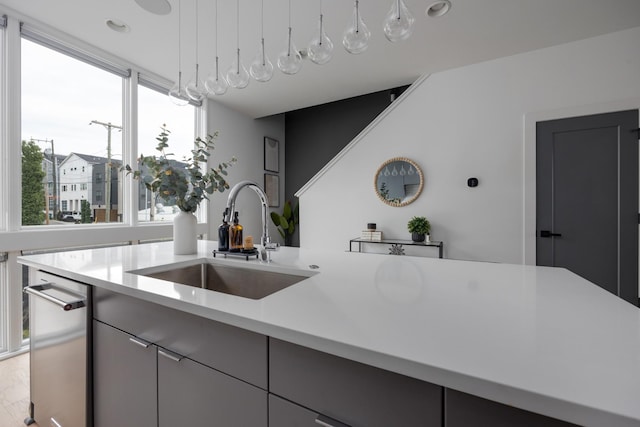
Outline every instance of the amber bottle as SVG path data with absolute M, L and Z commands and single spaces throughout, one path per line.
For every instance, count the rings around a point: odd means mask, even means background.
M 238 213 L 237 210 L 234 214 L 233 223 L 229 229 L 229 250 L 232 252 L 240 252 L 243 248 L 243 227 L 239 223 Z

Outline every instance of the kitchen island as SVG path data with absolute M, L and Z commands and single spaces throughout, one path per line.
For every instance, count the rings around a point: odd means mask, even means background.
M 20 263 L 104 290 L 215 321 L 277 340 L 353 361 L 527 411 L 585 426 L 640 426 L 640 310 L 565 269 L 358 253 L 330 253 L 285 247 L 274 253 L 270 265 L 253 260 L 212 258 L 216 242 L 199 241 L 197 255 L 173 255 L 171 242 L 44 254 L 19 257 Z M 201 261 L 284 273 L 296 270 L 308 278 L 264 298 L 255 300 L 201 289 L 131 273 L 137 270 L 178 263 L 191 264 Z

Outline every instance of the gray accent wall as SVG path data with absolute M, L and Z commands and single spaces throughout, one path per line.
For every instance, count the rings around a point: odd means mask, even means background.
M 397 98 L 408 86 L 396 88 L 285 113 L 285 156 L 286 168 L 284 197 L 281 201 L 281 208 L 286 200 L 291 200 L 295 206 L 295 193 L 364 129 L 382 112 L 391 104 L 392 97 Z M 293 245 L 299 246 L 299 233 L 295 233 Z

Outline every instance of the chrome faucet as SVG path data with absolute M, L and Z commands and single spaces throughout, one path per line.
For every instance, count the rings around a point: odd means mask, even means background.
M 268 206 L 268 200 L 265 193 L 256 183 L 249 181 L 242 181 L 231 187 L 227 201 L 225 221 L 231 222 L 232 216 L 235 211 L 236 198 L 238 194 L 243 188 L 248 187 L 252 189 L 257 194 L 260 199 L 262 210 L 262 234 L 260 242 L 261 246 L 260 251 L 261 260 L 270 262 L 270 251 L 278 250 L 279 246 L 278 242 L 271 242 L 268 230 L 267 216 Z

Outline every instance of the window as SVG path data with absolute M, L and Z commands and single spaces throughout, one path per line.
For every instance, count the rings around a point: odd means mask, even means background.
M 28 343 L 23 340 L 28 322 L 26 299 L 20 287 L 29 281 L 27 272 L 14 258 L 25 250 L 40 252 L 44 248 L 68 249 L 71 243 L 87 247 L 109 243 L 124 244 L 141 239 L 166 239 L 168 227 L 110 227 L 113 233 L 97 233 L 89 226 L 76 228 L 72 242 L 65 238 L 65 227 L 75 227 L 75 221 L 61 222 L 60 212 L 79 212 L 83 206 L 90 205 L 90 221 L 99 223 L 120 221 L 122 209 L 127 212 L 126 218 L 136 218 L 137 206 L 119 206 L 117 201 L 132 199 L 121 195 L 117 169 L 122 164 L 123 147 L 123 139 L 135 146 L 138 135 L 123 136 L 128 130 L 119 128 L 123 123 L 123 109 L 137 104 L 136 91 L 124 91 L 131 82 L 128 66 L 115 68 L 98 57 L 103 54 L 67 35 L 60 35 L 60 40 L 49 39 L 26 15 L 23 23 L 13 15 L 8 17 L 8 27 L 4 27 L 5 20 L 0 17 L 0 129 L 20 129 L 20 132 L 0 132 L 0 171 L 19 170 L 21 158 L 29 148 L 31 170 L 39 173 L 27 175 L 38 179 L 27 180 L 17 172 L 0 181 L 0 231 L 10 234 L 0 244 L 0 276 L 0 353 L 19 351 Z M 197 107 L 173 107 L 163 89 L 154 100 L 143 100 L 139 110 L 131 110 L 132 124 L 138 121 L 140 129 L 148 128 L 152 147 L 160 125 L 166 122 L 172 131 L 172 149 L 193 139 Z M 26 190 L 31 190 L 33 203 L 28 210 L 35 219 L 27 221 L 15 209 L 26 204 L 14 203 Z M 38 239 L 20 239 L 25 227 L 37 235 Z M 41 248 L 24 246 L 24 242 L 41 242 Z M 160 115 L 155 108 L 154 102 L 164 102 Z M 6 105 L 21 105 L 21 110 L 5 109 Z M 156 114 L 153 119 L 137 118 L 148 113 Z M 105 209 L 105 199 L 111 200 L 111 209 Z M 6 62 L 7 58 L 16 58 L 9 68 Z M 120 64 L 128 64 L 125 60 L 110 58 Z M 142 143 L 141 150 L 149 151 Z M 10 262 L 4 262 L 6 254 Z
M 91 185 L 91 175 L 96 167 L 103 167 L 122 154 L 122 135 L 120 125 L 122 121 L 123 77 L 77 59 L 54 48 L 44 47 L 50 45 L 48 40 L 43 41 L 36 36 L 37 42 L 31 41 L 32 35 L 23 31 L 22 47 L 22 137 L 34 142 L 41 151 L 49 150 L 54 154 L 63 175 L 56 177 L 52 197 L 54 201 L 54 213 L 58 211 L 57 203 L 59 196 L 56 187 L 62 192 L 76 191 L 79 186 L 86 185 L 86 200 L 92 200 L 92 192 L 101 191 L 107 194 L 111 201 L 111 210 L 118 212 L 123 208 L 117 204 L 119 199 L 117 182 L 104 183 L 102 178 Z M 102 206 L 91 205 L 92 216 L 110 222 L 118 221 L 121 215 L 99 215 L 96 211 L 106 209 Z M 45 194 L 32 197 L 42 204 L 41 208 L 24 206 L 23 209 L 44 211 Z M 41 219 L 38 215 L 32 215 L 28 225 L 40 225 L 45 223 L 44 212 Z M 27 187 L 23 183 L 23 195 L 28 192 L 45 191 L 35 185 Z M 112 176 L 117 181 L 118 173 Z
M 148 155 L 156 154 L 155 148 L 157 144 L 156 138 L 164 124 L 171 132 L 169 139 L 170 152 L 174 154 L 173 158 L 179 161 L 186 157 L 190 157 L 195 137 L 194 128 L 194 123 L 196 111 L 194 106 L 176 106 L 170 102 L 166 91 L 162 92 L 139 85 L 138 90 L 138 157 L 142 154 Z M 174 202 L 163 200 L 145 188 L 143 184 L 139 183 L 139 192 L 138 221 L 144 222 L 149 221 L 171 221 L 178 211 Z

